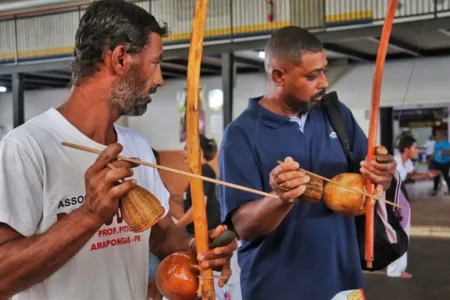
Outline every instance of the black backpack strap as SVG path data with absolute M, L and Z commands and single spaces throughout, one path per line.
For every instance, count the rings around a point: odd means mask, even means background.
M 335 132 L 339 139 L 342 145 L 345 155 L 347 159 L 350 170 L 353 171 L 354 165 L 350 139 L 349 139 L 347 131 L 345 119 L 344 118 L 339 107 L 339 102 L 338 97 L 336 92 L 333 92 L 326 94 L 322 100 L 323 107 L 331 126 Z

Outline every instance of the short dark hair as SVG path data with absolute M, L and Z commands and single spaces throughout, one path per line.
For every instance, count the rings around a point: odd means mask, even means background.
M 90 4 L 80 21 L 78 29 L 76 33 L 75 39 L 74 60 L 72 64 L 72 74 L 75 85 L 81 79 L 94 75 L 98 70 L 98 64 L 103 61 L 103 54 L 106 49 L 112 50 L 120 44 L 126 44 L 128 53 L 139 53 L 148 42 L 148 34 L 152 32 L 156 33 L 163 37 L 168 34 L 167 25 L 166 23 L 159 24 L 153 15 L 137 5 L 121 0 L 98 0 Z
M 217 144 L 215 140 L 206 138 L 203 134 L 200 134 L 200 146 L 203 152 L 204 159 L 207 161 L 211 161 L 215 156 L 217 152 Z
M 323 46 L 318 38 L 307 30 L 296 26 L 287 26 L 276 31 L 272 34 L 265 48 L 265 57 L 266 71 L 272 57 L 277 57 L 282 59 L 295 65 L 299 65 L 301 61 L 301 57 L 303 54 L 309 52 L 314 54 L 323 50 Z
M 415 138 L 411 136 L 407 135 L 405 136 L 404 136 L 400 139 L 398 147 L 400 152 L 402 153 L 407 149 L 411 148 L 413 145 L 413 144 L 417 142 Z

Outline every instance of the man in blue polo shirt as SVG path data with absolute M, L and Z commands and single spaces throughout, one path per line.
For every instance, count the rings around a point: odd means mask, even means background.
M 275 194 L 281 199 L 265 198 L 238 190 L 225 187 L 220 187 L 220 199 L 223 220 L 230 221 L 242 241 L 238 256 L 241 272 L 241 286 L 244 300 L 280 299 L 285 300 L 315 300 L 346 299 L 350 293 L 362 295 L 363 279 L 353 217 L 345 217 L 330 210 L 322 201 L 316 204 L 299 199 L 306 189 L 305 185 L 311 178 L 298 170 L 299 166 L 305 169 L 329 178 L 339 173 L 349 172 L 347 160 L 339 140 L 319 104 L 328 86 L 325 71 L 327 61 L 324 50 L 319 40 L 309 32 L 297 27 L 286 27 L 274 33 L 267 44 L 265 62 L 269 85 L 267 93 L 261 97 L 250 99 L 248 108 L 225 129 L 220 152 L 220 176 L 222 180 Z M 360 172 L 375 184 L 379 193 L 389 188 L 396 165 L 395 161 L 390 163 L 362 162 Z M 367 149 L 367 139 L 348 108 L 340 103 L 352 143 L 353 154 L 356 161 L 364 161 Z
M 450 143 L 448 140 L 446 132 L 442 129 L 436 129 L 436 142 L 434 147 L 433 164 L 433 169 L 440 171 L 445 180 L 447 184 L 447 191 L 445 195 L 450 195 L 450 178 L 449 174 L 450 166 Z M 433 194 L 431 195 L 435 196 L 437 195 L 438 187 L 441 180 L 441 175 L 434 178 Z

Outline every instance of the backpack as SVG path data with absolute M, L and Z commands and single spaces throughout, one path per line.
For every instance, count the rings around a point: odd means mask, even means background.
M 355 221 L 357 237 L 359 247 L 362 270 L 375 271 L 383 269 L 403 255 L 408 250 L 409 238 L 407 232 L 409 228 L 410 213 L 408 197 L 405 187 L 397 171 L 390 187 L 386 192 L 386 199 L 393 201 L 402 206 L 403 210 L 392 206 L 379 201 L 375 202 L 374 231 L 374 260 L 371 269 L 367 268 L 365 261 L 365 242 L 366 234 L 365 229 L 366 219 L 365 215 L 355 217 Z M 348 134 L 345 121 L 342 113 L 340 109 L 340 102 L 335 91 L 325 95 L 321 102 L 321 105 L 332 127 L 339 139 L 343 148 L 351 172 L 358 172 L 359 168 L 359 162 L 355 162 L 352 155 L 352 146 Z

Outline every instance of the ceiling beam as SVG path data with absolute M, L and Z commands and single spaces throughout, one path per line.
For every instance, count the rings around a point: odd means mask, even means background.
M 46 84 L 36 83 L 31 81 L 24 81 L 24 86 L 25 90 L 35 89 L 58 88 L 65 87 L 60 85 Z M 3 86 L 7 88 L 9 93 L 12 89 L 12 85 L 11 81 L 6 81 L 0 80 L 0 86 Z
M 0 80 L 0 86 L 4 86 L 8 88 L 9 87 L 11 87 L 11 81 L 7 80 Z
M 53 78 L 57 79 L 70 80 L 72 79 L 70 75 L 64 75 L 59 73 L 53 72 L 36 72 L 34 73 L 25 73 L 26 76 L 32 76 L 44 78 Z
M 213 65 L 219 67 L 221 67 L 223 62 L 221 58 L 219 58 L 212 56 L 203 56 L 200 63 L 208 65 Z
M 214 55 L 209 55 L 211 56 L 206 56 L 202 57 L 202 63 L 222 67 L 223 62 L 222 59 L 221 55 L 218 56 Z M 241 68 L 255 67 L 254 64 L 250 64 L 250 65 L 243 61 L 241 62 L 239 62 L 235 60 L 235 63 L 236 67 Z M 237 56 L 235 52 L 235 54 L 235 59 Z
M 58 88 L 62 86 L 42 85 L 44 84 L 29 82 L 25 82 L 24 85 L 26 90 L 31 89 L 39 88 L 40 89 Z
M 27 76 L 25 77 L 24 78 L 24 82 L 27 83 L 34 83 L 41 84 L 45 86 L 68 86 L 69 82 L 65 81 L 57 80 L 52 80 L 36 78 L 31 78 Z
M 172 77 L 183 78 L 187 76 L 188 75 L 184 73 L 180 73 L 168 71 L 163 70 L 163 72 L 162 70 L 163 76 L 168 76 Z
M 382 30 L 383 22 L 380 21 L 375 24 L 345 26 L 339 27 L 310 30 L 324 43 L 335 43 L 342 40 L 366 38 L 368 36 L 378 36 Z M 229 40 L 205 42 L 203 53 L 207 55 L 241 50 L 258 49 L 263 49 L 270 37 L 270 34 L 252 37 L 234 38 L 232 42 Z M 450 21 L 450 16 L 433 19 L 430 18 L 413 21 L 402 21 L 401 18 L 396 19 L 393 30 L 395 34 L 396 28 L 410 29 L 412 27 L 422 29 L 426 23 L 426 31 L 434 31 L 440 28 L 447 28 Z M 181 45 L 166 45 L 164 50 L 168 55 L 177 56 L 186 56 L 188 52 L 189 44 L 188 43 Z
M 183 71 L 187 74 L 187 62 L 184 64 L 165 61 L 164 61 L 162 62 L 161 63 L 161 67 L 163 67 L 163 71 L 167 68 L 172 70 L 176 70 Z M 204 66 L 201 66 L 200 70 L 203 72 L 210 72 L 220 74 L 220 70 L 217 70 L 213 68 L 209 68 Z
M 315 30 L 311 30 L 323 43 L 330 44 L 334 44 L 344 39 L 363 38 L 370 36 L 378 36 L 381 31 L 383 23 L 378 21 L 376 24 L 360 25 L 321 29 Z M 233 40 L 205 41 L 204 44 L 203 54 L 208 55 L 241 50 L 260 49 L 264 48 L 271 34 L 264 35 L 251 37 L 234 38 Z M 55 60 L 48 60 L 6 65 L 0 65 L 0 75 L 5 74 L 34 72 L 39 71 L 67 70 L 70 69 L 71 56 Z M 447 28 L 450 21 L 450 17 L 439 17 L 441 18 L 413 21 L 408 21 L 402 22 L 401 19 L 397 19 L 394 26 L 394 33 L 397 28 L 422 28 L 426 24 L 427 31 L 435 31 L 441 28 Z M 189 48 L 189 43 L 174 45 L 164 45 L 164 57 L 187 57 Z M 364 56 L 358 58 L 364 60 Z M 187 71 L 186 67 L 183 71 Z
M 0 75 L 4 74 L 21 73 L 27 73 L 39 71 L 51 71 L 61 69 L 66 69 L 70 67 L 71 58 L 63 58 L 65 59 L 51 60 L 44 60 L 24 63 L 20 63 L 17 65 L 13 64 L 9 65 L 0 65 Z
M 358 61 L 367 62 L 373 61 L 373 57 L 371 56 L 343 46 L 331 43 L 325 43 L 324 46 L 325 49 L 330 52 L 333 52 L 339 55 L 342 55 L 350 59 Z
M 356 26 L 337 27 L 334 29 L 319 30 L 318 32 L 314 32 L 322 42 L 333 42 L 348 39 L 353 39 L 364 38 L 368 36 L 377 36 L 381 33 L 383 22 L 379 21 L 377 25 L 369 24 L 366 26 L 354 25 Z M 393 31 L 394 35 L 397 28 L 402 29 L 407 29 L 416 28 L 420 30 L 426 26 L 426 32 L 435 31 L 441 28 L 447 28 L 450 21 L 450 16 L 435 18 L 421 19 L 414 21 L 408 21 L 404 22 L 401 18 L 397 18 L 394 22 Z
M 72 70 L 70 69 L 59 69 L 51 71 L 51 74 L 56 74 L 65 76 L 72 77 Z
M 389 42 L 389 48 L 397 50 L 406 53 L 414 57 L 422 56 L 420 49 L 420 47 L 414 46 L 408 43 L 402 41 L 392 36 L 391 35 Z M 380 41 L 380 37 L 367 37 L 366 39 L 375 43 L 379 46 Z
M 263 70 L 265 69 L 264 65 L 264 61 L 260 60 L 256 60 L 248 58 L 235 55 L 234 58 L 235 62 L 244 65 L 248 68 L 249 67 L 258 70 Z

